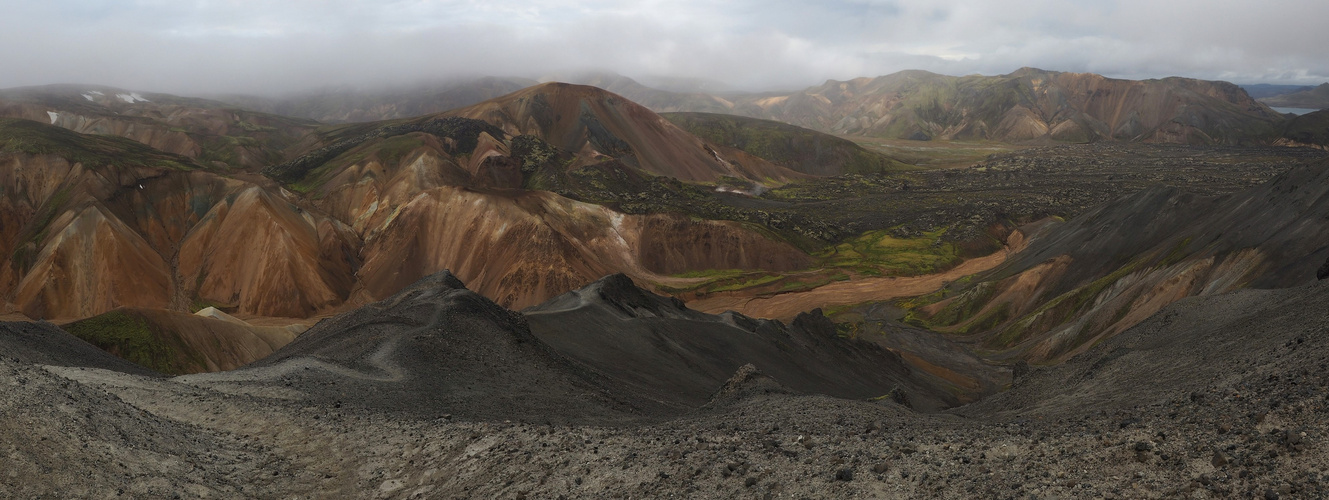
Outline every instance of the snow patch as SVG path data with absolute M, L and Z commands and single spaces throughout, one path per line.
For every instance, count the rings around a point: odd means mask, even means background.
M 94 97 L 89 93 L 85 93 L 81 95 L 89 101 L 95 101 Z
M 769 189 L 764 186 L 758 184 L 752 186 L 748 189 L 730 186 L 720 185 L 715 188 L 715 192 L 722 193 L 727 193 L 738 194 L 753 197 L 759 196 Z
M 116 94 L 116 97 L 123 101 L 127 103 L 133 104 L 137 102 L 150 102 L 137 93 L 130 93 L 128 94 Z
M 53 111 L 48 111 L 47 113 L 50 119 L 50 123 L 54 125 L 59 117 L 58 113 L 57 113 Z
M 99 96 L 104 96 L 104 93 L 100 91 L 92 90 L 93 91 L 88 91 L 88 94 L 91 94 Z
M 628 244 L 623 235 L 624 230 L 623 225 L 625 218 L 625 214 L 615 212 L 611 212 L 610 217 L 613 233 L 622 249 L 624 252 L 628 248 Z M 624 253 L 624 257 L 631 260 L 630 256 Z

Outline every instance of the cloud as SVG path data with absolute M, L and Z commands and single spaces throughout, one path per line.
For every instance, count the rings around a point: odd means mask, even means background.
M 1329 80 L 1329 58 L 1322 57 L 1329 33 L 1316 25 L 1329 16 L 1329 4 L 1320 0 L 1249 1 L 1219 0 L 951 1 L 947 2 L 747 0 L 730 1 L 400 0 L 172 1 L 50 0 L 9 6 L 1 20 L 0 87 L 65 82 L 96 83 L 179 93 L 231 92 L 276 93 L 326 86 L 400 84 L 458 76 L 497 75 L 530 77 L 588 69 L 610 70 L 629 75 L 660 75 L 717 80 L 748 89 L 796 88 L 829 80 L 881 75 L 905 69 L 922 69 L 950 74 L 1001 74 L 1026 65 L 1062 71 L 1090 71 L 1123 78 L 1181 76 L 1238 81 L 1312 84 Z

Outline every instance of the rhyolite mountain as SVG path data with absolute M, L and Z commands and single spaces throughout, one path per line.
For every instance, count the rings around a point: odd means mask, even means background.
M 186 310 L 212 305 L 243 314 L 300 318 L 382 298 L 425 275 L 450 268 L 504 306 L 525 307 L 618 271 L 645 277 L 714 268 L 788 270 L 807 265 L 810 257 L 798 249 L 741 225 L 668 214 L 629 215 L 534 188 L 585 167 L 627 175 L 702 180 L 739 179 L 770 184 L 806 175 L 726 146 L 711 145 L 636 104 L 595 88 L 549 84 L 451 113 L 398 121 L 311 128 L 286 148 L 263 158 L 291 158 L 283 162 L 263 162 L 264 177 L 248 164 L 221 165 L 193 156 L 150 148 L 156 141 L 117 128 L 98 135 L 78 133 L 45 121 L 9 119 L 0 124 L 0 179 L 5 195 L 0 202 L 0 249 L 5 261 L 0 276 L 6 307 L 34 318 L 85 318 L 123 307 Z M 149 106 L 168 106 L 182 115 L 217 112 L 214 108 L 193 108 L 157 94 L 109 94 L 119 105 L 90 93 L 44 104 L 85 101 L 114 121 L 131 111 L 151 114 Z
M 695 112 L 728 114 L 779 121 L 831 134 L 895 139 L 984 140 L 1008 142 L 1066 142 L 1123 141 L 1192 144 L 1267 144 L 1278 138 L 1278 125 L 1286 118 L 1266 106 L 1301 93 L 1288 94 L 1257 101 L 1239 86 L 1230 83 L 1176 77 L 1135 81 L 1109 78 L 1091 73 L 1070 73 L 1023 68 L 1006 75 L 956 77 L 915 70 L 876 77 L 834 81 L 796 91 L 748 93 L 673 92 L 650 87 L 625 76 L 608 73 L 572 74 L 570 81 L 605 89 L 657 112 Z M 345 100 L 343 115 L 390 118 L 402 115 L 374 111 L 400 107 L 423 110 L 410 104 L 429 100 L 432 90 L 409 92 L 382 92 L 364 101 Z M 463 88 L 494 89 L 511 80 L 493 79 L 487 84 L 475 83 Z M 469 90 L 466 95 L 478 97 L 488 94 Z M 277 108 L 261 106 L 257 109 L 281 112 Z M 303 112 L 291 112 L 298 117 L 314 116 Z
M 1138 81 L 1114 79 L 1087 73 L 1066 73 L 1025 68 L 1006 75 L 952 77 L 921 71 L 906 71 L 876 78 L 833 81 L 793 93 L 749 97 L 737 103 L 731 113 L 777 120 L 830 133 L 904 139 L 988 140 L 1010 142 L 1041 141 L 1087 142 L 1109 140 L 1196 144 L 1233 144 L 1271 140 L 1282 117 L 1231 83 L 1178 78 Z
M 620 96 L 595 87 L 560 83 L 547 83 L 528 88 L 515 93 L 448 113 L 453 116 L 482 120 L 513 136 L 526 135 L 538 137 L 553 146 L 578 155 L 571 167 L 597 162 L 602 158 L 612 158 L 638 169 L 687 181 L 714 181 L 724 177 L 735 177 L 760 182 L 785 181 L 802 177 L 799 173 L 722 144 L 711 144 L 692 135 L 645 107 Z

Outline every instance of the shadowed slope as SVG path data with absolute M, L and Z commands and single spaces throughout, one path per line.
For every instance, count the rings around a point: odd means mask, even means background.
M 1294 169 L 1261 186 L 1218 198 L 1196 197 L 1174 189 L 1157 188 L 1130 195 L 1034 236 L 1028 248 L 979 282 L 939 302 L 916 310 L 934 328 L 977 335 L 987 348 L 1036 361 L 1061 361 L 1147 318 L 1170 303 L 1192 295 L 1210 295 L 1245 287 L 1284 287 L 1309 283 L 1329 252 L 1329 164 L 1323 162 Z
M 8 362 L 61 366 L 97 368 L 140 375 L 155 376 L 160 374 L 111 354 L 49 323 L 43 322 L 0 322 L 0 358 Z
M 229 321 L 179 312 L 162 310 L 121 308 L 113 311 L 63 325 L 64 330 L 110 353 L 156 372 L 174 375 L 230 370 L 266 357 L 295 338 L 296 330 L 276 327 L 254 327 L 237 320 Z
M 536 336 L 567 357 L 586 363 L 611 379 L 624 381 L 650 398 L 676 408 L 694 408 L 704 404 L 740 367 L 750 364 L 795 392 L 824 394 L 851 399 L 870 399 L 902 390 L 918 409 L 935 410 L 959 404 L 952 388 L 934 385 L 915 373 L 896 354 L 871 343 L 840 338 L 834 325 L 817 310 L 800 315 L 788 326 L 776 321 L 756 319 L 730 312 L 716 316 L 693 311 L 675 299 L 658 296 L 637 288 L 628 277 L 620 274 L 606 277 L 588 286 L 524 311 Z
M 592 373 L 565 360 L 531 335 L 522 317 L 465 288 L 451 273 L 442 272 L 426 277 L 389 298 L 321 322 L 266 359 L 236 371 L 187 377 L 190 383 L 260 385 L 269 384 L 290 387 L 318 401 L 347 403 L 430 417 L 452 414 L 467 418 L 500 419 L 514 418 L 529 421 L 618 421 L 635 418 L 636 409 L 604 391 L 603 382 Z
M 1287 145 L 1298 146 L 1307 146 L 1322 149 L 1329 149 L 1329 110 L 1322 110 L 1297 116 L 1288 121 L 1283 130 L 1283 140 Z

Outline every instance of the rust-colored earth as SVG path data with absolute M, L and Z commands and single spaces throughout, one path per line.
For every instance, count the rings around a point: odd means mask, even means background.
M 875 277 L 836 282 L 803 292 L 786 293 L 768 297 L 755 296 L 741 292 L 726 292 L 690 302 L 688 307 L 708 313 L 717 313 L 732 310 L 751 317 L 791 320 L 799 313 L 813 309 L 896 299 L 926 294 L 962 277 L 993 269 L 1004 261 L 1012 253 L 1010 247 L 989 255 L 967 260 L 946 272 L 910 277 Z

